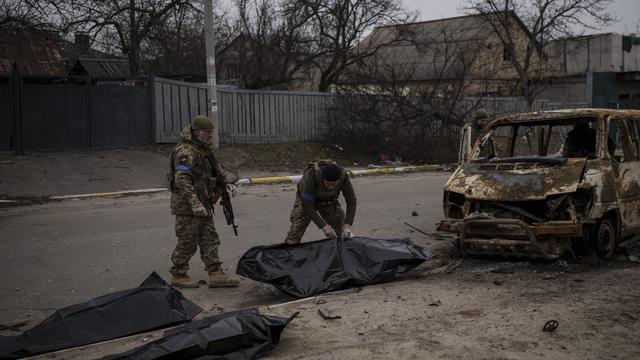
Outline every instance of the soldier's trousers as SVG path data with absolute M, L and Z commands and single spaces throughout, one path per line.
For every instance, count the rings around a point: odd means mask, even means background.
M 307 228 L 311 221 L 311 217 L 307 216 L 303 209 L 301 199 L 297 197 L 290 215 L 291 226 L 284 243 L 293 244 L 299 244 Z M 345 219 L 345 213 L 337 200 L 327 205 L 321 206 L 316 206 L 316 209 L 320 215 L 335 231 L 339 238 Z
M 176 275 L 185 274 L 189 269 L 189 261 L 199 246 L 200 250 L 201 259 L 205 265 L 205 270 L 208 272 L 218 271 L 221 264 L 218 257 L 218 249 L 220 242 L 219 238 L 214 226 L 213 217 L 208 217 L 186 216 L 176 215 L 175 230 L 177 238 L 177 244 L 171 258 L 173 265 L 170 270 L 171 274 Z

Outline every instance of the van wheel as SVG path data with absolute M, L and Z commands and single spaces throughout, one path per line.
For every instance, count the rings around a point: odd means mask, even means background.
M 616 229 L 611 220 L 607 219 L 603 219 L 599 221 L 593 234 L 592 243 L 596 251 L 600 257 L 607 259 L 612 258 L 617 240 L 617 236 Z

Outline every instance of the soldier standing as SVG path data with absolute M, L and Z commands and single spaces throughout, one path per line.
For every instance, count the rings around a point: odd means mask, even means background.
M 177 244 L 171 258 L 173 265 L 170 269 L 172 276 L 171 285 L 183 288 L 197 288 L 199 284 L 186 274 L 189 268 L 189 261 L 199 247 L 202 260 L 209 275 L 209 287 L 231 287 L 239 285 L 239 281 L 224 274 L 218 255 L 218 249 L 220 241 L 214 226 L 212 198 L 217 188 L 221 186 L 226 186 L 231 195 L 235 197 L 235 186 L 231 184 L 226 184 L 220 168 L 214 156 L 211 142 L 213 137 L 214 123 L 209 117 L 199 115 L 195 117 L 192 123 L 183 129 L 180 142 L 176 147 L 171 157 L 171 206 L 172 214 L 176 216 L 175 229 L 177 240 Z
M 304 172 L 302 178 L 298 184 L 294 206 L 290 216 L 291 227 L 284 242 L 290 244 L 299 244 L 310 222 L 313 221 L 318 228 L 322 230 L 325 236 L 332 238 L 348 239 L 351 235 L 351 228 L 355 217 L 356 207 L 356 197 L 348 175 L 344 169 L 331 161 L 317 161 L 310 164 Z M 338 198 L 341 191 L 345 199 L 347 208 L 346 216 L 339 203 Z
M 461 134 L 460 146 L 458 156 L 459 163 L 466 162 L 469 158 L 474 145 L 479 135 L 483 128 L 487 123 L 489 117 L 488 110 L 481 108 L 476 111 L 473 121 L 469 121 L 463 126 Z
M 472 127 L 471 136 L 471 141 L 470 146 L 473 146 L 483 128 L 487 123 L 489 117 L 488 110 L 481 108 L 477 110 L 475 115 Z

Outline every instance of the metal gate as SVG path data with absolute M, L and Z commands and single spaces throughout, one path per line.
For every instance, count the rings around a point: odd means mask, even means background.
M 65 84 L 55 84 L 56 79 L 40 79 L 36 81 L 24 81 L 15 74 L 9 84 L 0 84 L 0 128 L 0 150 L 57 150 L 82 147 L 102 147 L 152 143 L 151 132 L 152 124 L 150 98 L 146 82 L 138 80 L 115 84 L 94 85 L 89 78 L 67 78 Z

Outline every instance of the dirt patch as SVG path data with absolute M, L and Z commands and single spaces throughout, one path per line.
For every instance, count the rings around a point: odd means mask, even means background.
M 221 162 L 226 169 L 244 174 L 265 173 L 300 173 L 312 159 L 332 159 L 344 166 L 353 167 L 365 166 L 378 160 L 370 156 L 345 151 L 342 147 L 325 143 L 296 141 L 271 144 L 246 144 L 222 145 L 216 152 Z M 159 146 L 160 151 L 169 156 L 173 149 L 174 145 L 164 144 Z
M 175 146 L 174 144 L 162 144 L 158 145 L 144 145 L 105 149 L 88 149 L 52 152 L 32 152 L 19 156 L 5 153 L 0 155 L 0 200 L 14 200 L 20 203 L 37 203 L 39 199 L 59 195 L 83 194 L 168 187 L 166 176 L 169 169 L 169 158 Z M 275 144 L 237 145 L 224 145 L 216 151 L 223 169 L 236 173 L 241 178 L 300 174 L 305 168 L 307 163 L 315 159 L 333 159 L 343 166 L 352 168 L 369 165 L 373 159 L 357 154 L 344 151 L 341 147 L 329 144 L 310 142 L 288 142 Z M 15 206 L 15 202 L 0 204 L 0 207 Z
M 272 314 L 285 315 L 300 311 L 298 318 L 284 331 L 282 344 L 271 357 L 281 359 L 324 359 L 329 352 L 334 359 L 386 358 L 491 359 L 547 358 L 582 359 L 588 358 L 633 359 L 640 348 L 634 336 L 640 328 L 637 300 L 639 295 L 637 275 L 640 267 L 628 262 L 610 262 L 596 268 L 573 264 L 564 269 L 547 262 L 494 261 L 482 259 L 467 259 L 450 274 L 430 270 L 402 281 L 364 288 L 359 292 L 338 297 L 328 297 L 322 306 L 330 308 L 342 319 L 327 322 L 316 315 L 317 305 L 313 302 L 291 304 L 273 309 Z M 498 267 L 509 267 L 513 272 L 499 275 L 506 280 L 499 286 L 493 282 Z M 557 320 L 558 328 L 551 332 L 542 330 L 549 320 Z

